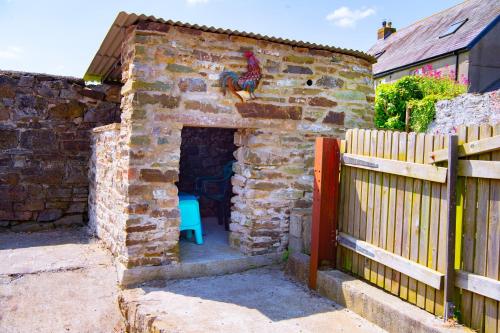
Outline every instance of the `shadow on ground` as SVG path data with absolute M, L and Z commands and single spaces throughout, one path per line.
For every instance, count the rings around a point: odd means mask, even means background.
M 29 233 L 18 233 L 10 232 L 0 233 L 0 250 L 12 249 L 57 245 L 68 244 L 68 243 L 75 244 L 85 244 L 89 243 L 91 239 L 83 228 L 68 228 L 62 229 Z
M 129 327 L 142 331 L 167 328 L 173 331 L 192 332 L 310 332 L 382 332 L 379 328 L 331 301 L 312 293 L 301 285 L 285 277 L 280 267 L 268 267 L 235 274 L 213 277 L 207 277 L 166 282 L 161 287 L 159 282 L 123 292 L 121 307 L 126 310 Z

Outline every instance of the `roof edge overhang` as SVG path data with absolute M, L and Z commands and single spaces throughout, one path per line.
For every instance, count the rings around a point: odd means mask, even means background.
M 474 47 L 482 38 L 500 22 L 500 15 L 496 15 L 498 16 L 493 20 L 466 46 L 470 49 Z
M 167 20 L 153 16 L 139 15 L 122 11 L 118 14 L 90 64 L 84 76 L 84 81 L 97 81 L 101 82 L 110 81 L 119 81 L 121 76 L 120 63 L 121 46 L 125 36 L 125 31 L 127 27 L 134 25 L 142 21 L 150 21 L 199 30 L 206 32 L 218 33 L 251 38 L 287 45 L 327 51 L 348 55 L 363 59 L 372 64 L 377 61 L 374 57 L 364 52 L 350 49 L 341 48 L 319 44 L 281 38 L 257 34 L 234 30 L 211 27 L 190 24 L 177 21 Z
M 464 47 L 466 48 L 462 48 L 452 51 L 448 52 L 435 56 L 431 57 L 411 63 L 407 64 L 384 71 L 383 72 L 373 73 L 373 78 L 376 79 L 392 74 L 399 71 L 411 68 L 417 66 L 425 64 L 429 62 L 450 56 L 469 51 L 471 49 L 468 47 Z

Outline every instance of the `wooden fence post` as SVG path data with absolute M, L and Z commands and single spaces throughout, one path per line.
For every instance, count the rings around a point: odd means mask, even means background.
M 454 135 L 448 135 L 448 164 L 447 187 L 447 227 L 446 250 L 446 270 L 444 290 L 445 308 L 444 320 L 446 321 L 454 317 L 454 307 L 453 300 L 455 285 L 455 251 L 456 229 L 456 188 L 457 176 L 458 154 L 458 136 Z
M 410 124 L 411 112 L 411 108 L 408 106 L 406 106 L 405 121 L 405 130 L 406 132 L 410 132 Z
M 338 208 L 339 186 L 340 158 L 340 140 L 329 138 L 316 138 L 315 147 L 314 182 L 311 237 L 311 248 L 309 282 L 309 287 L 316 290 L 317 271 L 320 266 L 328 266 L 335 268 L 336 260 Z

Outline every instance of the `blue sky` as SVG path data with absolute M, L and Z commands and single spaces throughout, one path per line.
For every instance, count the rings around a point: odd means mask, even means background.
M 38 72 L 82 77 L 85 71 L 118 12 L 123 10 L 192 23 L 202 24 L 313 42 L 366 51 L 376 41 L 376 32 L 383 19 L 390 19 L 396 28 L 407 26 L 413 22 L 461 2 L 457 0 L 423 0 L 415 1 L 381 0 L 377 1 L 357 0 L 245 0 L 121 0 L 0 0 L 0 69 Z

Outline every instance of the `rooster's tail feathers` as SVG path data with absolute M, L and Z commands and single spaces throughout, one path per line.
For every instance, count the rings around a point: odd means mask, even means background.
M 230 77 L 235 84 L 238 81 L 239 77 L 235 72 L 229 71 L 223 71 L 220 75 L 220 83 L 224 94 L 226 91 L 228 77 L 229 79 Z

